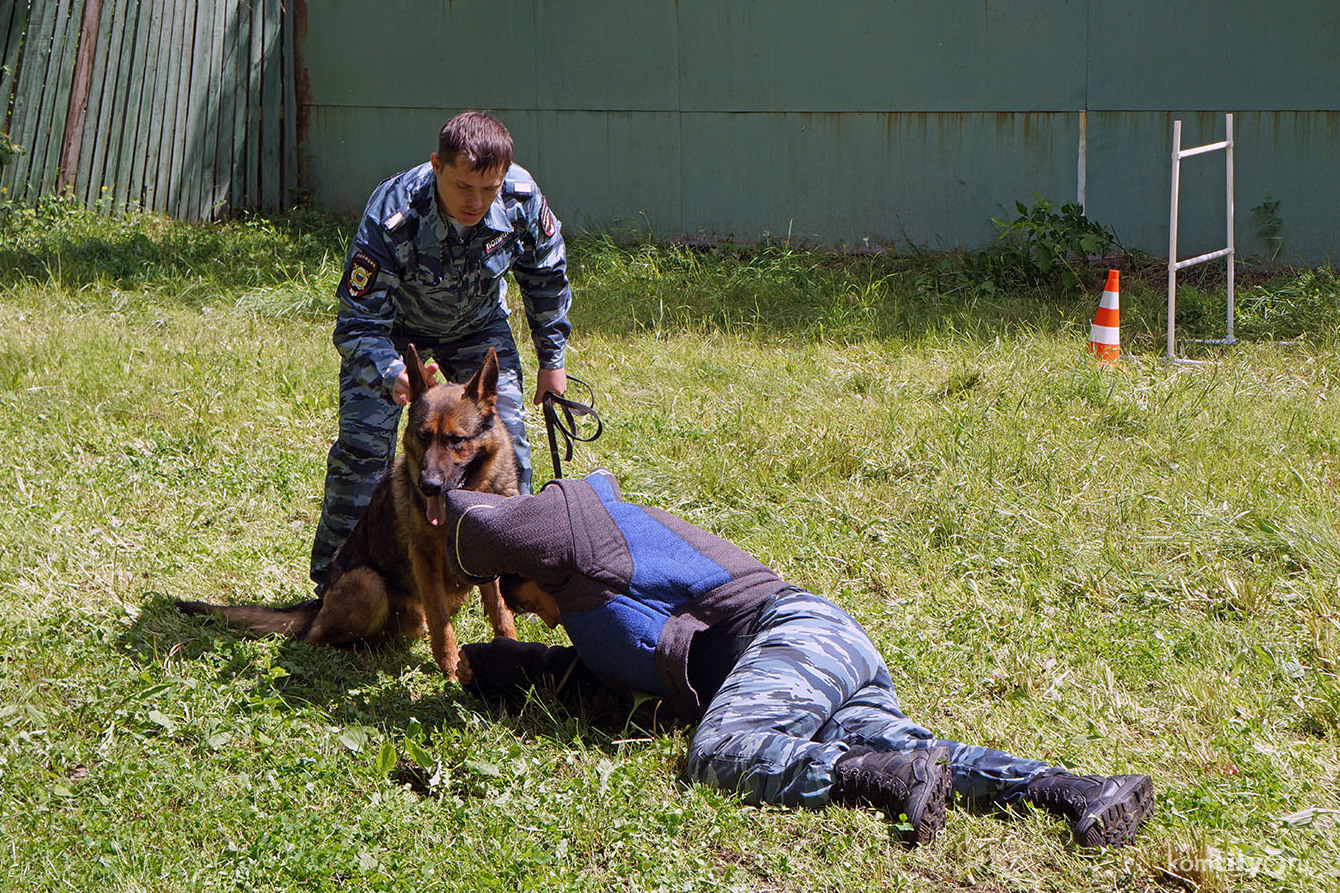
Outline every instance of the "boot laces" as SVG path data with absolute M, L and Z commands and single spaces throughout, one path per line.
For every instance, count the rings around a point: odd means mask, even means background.
M 1080 788 L 1092 785 L 1092 780 L 1082 777 L 1070 777 L 1060 775 L 1044 779 L 1033 795 L 1039 806 L 1061 812 L 1073 818 L 1078 818 L 1088 806 L 1089 798 Z
M 856 795 L 870 799 L 883 800 L 905 800 L 909 791 L 902 779 L 885 772 L 863 767 L 853 774 L 851 788 Z

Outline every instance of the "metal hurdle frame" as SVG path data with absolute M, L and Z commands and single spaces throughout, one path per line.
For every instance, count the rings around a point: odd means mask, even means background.
M 1168 258 L 1168 290 L 1166 359 L 1176 362 L 1189 363 L 1194 361 L 1176 359 L 1175 328 L 1176 275 L 1179 270 L 1223 257 L 1227 257 L 1227 288 L 1226 337 L 1222 339 L 1201 340 L 1197 343 L 1228 345 L 1235 343 L 1234 331 L 1235 267 L 1234 210 L 1233 119 L 1232 113 L 1225 113 L 1225 140 L 1188 149 L 1181 149 L 1181 120 L 1174 120 L 1173 127 L 1170 227 Z M 1179 194 L 1181 159 L 1219 150 L 1224 150 L 1226 158 L 1226 189 L 1227 245 L 1223 249 L 1183 260 L 1177 260 Z

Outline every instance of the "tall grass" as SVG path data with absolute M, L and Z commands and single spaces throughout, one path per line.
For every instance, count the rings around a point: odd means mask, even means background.
M 1007 819 L 955 811 L 934 847 L 905 852 L 873 812 L 748 809 L 729 796 L 675 781 L 687 734 L 603 704 L 574 713 L 540 700 L 515 713 L 490 709 L 442 682 L 423 644 L 362 654 L 240 637 L 176 614 L 174 598 L 283 601 L 307 596 L 305 567 L 336 410 L 331 298 L 350 225 L 314 215 L 191 227 L 146 217 L 103 220 L 54 204 L 0 220 L 0 513 L 0 773 L 1 887 L 17 890 L 319 890 L 1336 889 L 1340 690 L 1340 427 L 1336 281 L 1330 270 L 1297 271 L 1250 283 L 1239 345 L 1190 370 L 1162 363 L 1160 279 L 1135 269 L 1123 279 L 1123 365 L 1097 368 L 1084 350 L 1102 270 L 1089 291 L 986 291 L 961 257 L 846 257 L 779 244 L 711 250 L 590 238 L 569 246 L 577 298 L 570 369 L 594 385 L 607 432 L 564 470 L 607 465 L 631 498 L 660 505 L 739 542 L 793 580 L 842 603 L 861 620 L 888 659 L 908 713 L 940 733 L 1096 772 L 1148 772 L 1159 790 L 1155 814 L 1133 850 L 1094 854 L 1075 850 L 1062 825 L 1038 815 Z M 1187 316 L 1185 333 L 1214 335 L 1223 296 L 1204 280 Z M 475 606 L 460 621 L 466 641 L 488 634 Z M 523 637 L 561 641 L 533 620 L 521 620 Z

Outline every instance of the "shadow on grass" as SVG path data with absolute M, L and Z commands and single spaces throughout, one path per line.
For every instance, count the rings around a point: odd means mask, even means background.
M 414 654 L 406 643 L 385 643 L 374 647 L 346 649 L 314 646 L 294 639 L 275 637 L 260 637 L 226 627 L 214 618 L 182 614 L 173 597 L 155 592 L 117 642 L 124 651 L 146 665 L 160 664 L 169 657 L 215 666 L 215 678 L 223 684 L 239 679 L 271 678 L 275 695 L 321 706 L 344 698 L 351 689 L 369 685 L 384 677 L 398 677 L 412 671 L 437 672 L 435 664 Z M 259 645 L 267 641 L 275 646 L 271 655 L 271 648 Z
M 1081 311 L 1072 297 L 1051 289 L 1004 287 L 978 259 L 989 255 L 962 252 L 859 255 L 774 241 L 750 245 L 690 246 L 662 241 L 622 244 L 602 235 L 573 238 L 569 246 L 569 267 L 576 295 L 572 317 L 580 330 L 615 335 L 648 329 L 686 333 L 755 331 L 766 336 L 809 339 L 900 336 L 952 332 L 985 339 L 1014 328 L 1049 329 L 1092 313 L 1087 297 Z M 76 292 L 89 285 L 113 283 L 122 291 L 150 290 L 158 301 L 229 300 L 228 290 L 262 289 L 310 279 L 326 300 L 311 303 L 311 314 L 334 314 L 334 269 L 341 261 L 355 222 L 320 211 L 297 211 L 278 217 L 253 216 L 214 224 L 190 225 L 146 214 L 111 218 L 54 201 L 39 208 L 17 210 L 0 224 L 0 287 L 28 282 L 54 283 Z
M 1166 267 L 1141 254 L 1075 264 L 1072 285 L 1030 277 L 1001 249 L 853 253 L 768 239 L 755 244 L 691 244 L 587 234 L 569 242 L 569 269 L 576 297 L 571 315 L 578 331 L 617 337 L 645 331 L 692 334 L 716 331 L 804 341 L 888 338 L 911 340 L 947 336 L 984 342 L 1017 332 L 1087 332 L 1109 265 L 1123 270 L 1123 337 L 1139 339 L 1138 349 L 1155 350 L 1165 329 Z M 147 214 L 108 218 L 55 200 L 35 209 L 19 209 L 0 221 L 0 286 L 53 282 L 73 291 L 98 283 L 159 292 L 156 300 L 194 301 L 229 299 L 228 291 L 280 287 L 299 281 L 313 296 L 303 311 L 322 318 L 333 316 L 335 275 L 355 226 L 354 220 L 307 208 L 276 216 L 250 216 L 215 224 L 190 225 Z M 1296 338 L 1337 327 L 1334 270 L 1278 270 L 1269 275 L 1244 266 L 1239 278 L 1242 337 Z M 1216 337 L 1223 326 L 1224 284 L 1214 271 L 1194 270 L 1184 276 L 1177 323 L 1184 337 Z
M 1057 331 L 1091 319 L 1094 305 L 1089 293 L 1027 283 L 996 262 L 998 252 L 930 252 L 857 254 L 822 248 L 800 248 L 785 242 L 764 242 L 753 245 L 690 245 L 649 241 L 632 243 L 597 237 L 580 238 L 570 250 L 574 269 L 574 328 L 615 337 L 645 332 L 701 334 L 716 331 L 739 335 L 820 341 L 895 337 L 908 340 L 944 336 L 986 341 L 1010 331 Z M 1099 295 L 1105 271 L 1095 268 L 1088 272 Z
M 113 282 L 123 289 L 203 285 L 212 289 L 277 285 L 318 269 L 331 258 L 341 259 L 354 222 L 329 214 L 304 210 L 277 217 L 250 216 L 220 224 L 191 225 L 148 214 L 109 218 L 54 200 L 36 209 L 19 209 L 0 223 L 0 286 L 26 282 L 55 283 L 73 290 L 96 283 Z
M 680 727 L 657 698 L 634 701 L 597 686 L 572 686 L 561 695 L 534 691 L 515 701 L 484 700 L 441 681 L 435 664 L 399 643 L 358 650 L 314 646 L 293 640 L 260 639 L 224 627 L 212 618 L 182 615 L 173 599 L 157 593 L 116 641 L 119 648 L 147 668 L 160 667 L 169 659 L 200 664 L 216 684 L 245 690 L 244 709 L 283 713 L 304 705 L 317 706 L 334 722 L 350 727 L 372 726 L 396 745 L 396 762 L 386 770 L 391 780 L 428 799 L 448 795 L 464 799 L 483 797 L 496 786 L 498 767 L 488 763 L 537 740 L 568 748 L 578 741 L 582 750 L 612 756 Z M 1014 823 L 1028 815 L 1028 809 L 957 801 L 957 808 Z M 441 741 L 426 766 L 399 754 L 410 753 L 408 742 Z M 686 754 L 680 752 L 672 772 L 686 785 Z M 441 784 L 430 767 L 437 759 L 448 769 L 449 783 Z M 899 827 L 890 817 L 890 839 L 899 840 Z M 421 692 L 425 682 L 433 691 Z
M 245 687 L 249 702 L 281 710 L 307 705 L 321 709 L 338 723 L 376 727 L 388 735 L 401 736 L 416 725 L 430 734 L 466 727 L 473 717 L 482 716 L 520 738 L 541 738 L 562 741 L 582 740 L 588 747 L 614 752 L 623 740 L 665 732 L 669 726 L 659 699 L 634 702 L 610 692 L 586 688 L 566 697 L 537 692 L 514 704 L 481 699 L 443 680 L 434 661 L 415 652 L 405 640 L 355 648 L 320 646 L 282 637 L 259 637 L 226 627 L 214 618 L 183 615 L 173 597 L 155 592 L 117 640 L 118 649 L 146 667 L 160 667 L 169 659 L 197 664 L 217 685 Z

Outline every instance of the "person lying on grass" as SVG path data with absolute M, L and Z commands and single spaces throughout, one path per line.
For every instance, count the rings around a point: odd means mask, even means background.
M 735 545 L 662 510 L 623 501 L 613 474 L 599 469 L 583 479 L 554 480 L 537 494 L 508 497 L 460 490 L 448 494 L 449 559 L 469 579 L 501 578 L 503 596 L 517 613 L 533 613 L 551 628 L 563 625 L 573 646 L 551 646 L 500 639 L 463 647 L 457 676 L 466 688 L 484 696 L 521 696 L 532 684 L 571 685 L 575 674 L 617 689 L 656 694 L 685 722 L 698 721 L 687 755 L 686 775 L 695 782 L 737 792 L 749 803 L 821 808 L 829 803 L 866 804 L 887 810 L 904 841 L 924 845 L 943 827 L 950 789 L 973 808 L 1032 805 L 1071 822 L 1078 843 L 1090 847 L 1130 844 L 1153 803 L 1152 781 L 1146 775 L 1085 776 L 981 746 L 940 739 L 902 714 L 886 664 L 859 624 L 841 608 L 792 584 Z

